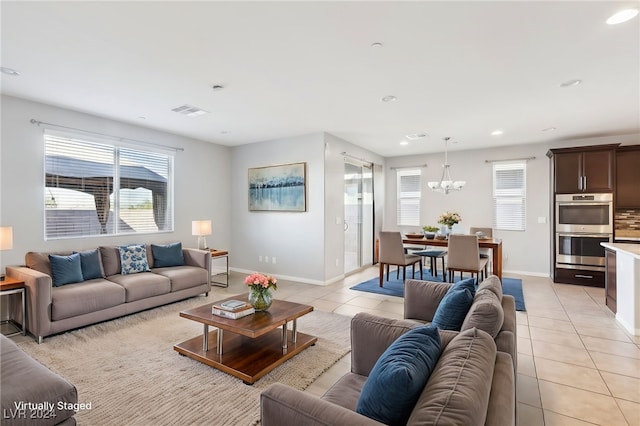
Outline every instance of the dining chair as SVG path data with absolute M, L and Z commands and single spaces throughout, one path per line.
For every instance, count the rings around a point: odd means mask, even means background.
M 460 271 L 461 279 L 464 272 L 470 272 L 472 277 L 476 274 L 480 277 L 484 278 L 483 274 L 488 258 L 481 258 L 479 253 L 478 238 L 475 234 L 473 235 L 453 234 L 449 236 L 448 247 L 448 281 L 453 282 L 455 271 Z
M 490 267 L 493 272 L 492 257 L 492 250 L 488 248 L 480 248 L 480 257 L 488 258 L 487 266 L 485 268 L 485 276 L 488 276 L 488 268 Z M 470 227 L 470 234 L 477 234 L 477 232 L 481 232 L 487 237 L 493 237 L 492 228 L 488 227 Z
M 446 272 L 445 263 L 444 259 L 447 254 L 447 250 L 435 249 L 425 249 L 413 252 L 413 254 L 421 256 L 430 258 L 430 272 L 433 277 L 438 277 L 437 268 L 437 259 L 441 259 L 442 263 L 442 272 L 443 280 L 447 279 L 446 278 Z M 426 261 L 424 265 L 426 266 Z
M 422 261 L 422 257 L 412 254 L 406 254 L 404 248 L 401 233 L 392 231 L 381 231 L 379 242 L 379 286 L 383 287 L 384 266 L 386 265 L 387 282 L 389 278 L 389 265 L 393 265 L 398 266 L 398 268 L 402 267 L 403 271 L 403 283 L 406 278 L 406 267 L 412 265 L 413 276 L 415 276 L 415 265 L 419 263 L 420 273 L 420 278 L 423 279 Z

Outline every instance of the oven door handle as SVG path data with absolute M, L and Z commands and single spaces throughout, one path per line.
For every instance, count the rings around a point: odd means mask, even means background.
M 563 201 L 558 201 L 555 203 L 559 206 L 609 206 L 613 204 L 610 202 L 602 202 L 586 201 L 582 202 L 578 201 L 571 202 Z
M 576 233 L 557 233 L 558 236 L 567 237 L 580 237 L 601 238 L 607 238 L 611 241 L 612 234 L 598 234 Z

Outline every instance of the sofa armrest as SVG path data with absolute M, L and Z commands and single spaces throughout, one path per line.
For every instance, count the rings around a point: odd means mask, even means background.
M 183 248 L 183 254 L 186 265 L 200 267 L 207 270 L 209 277 L 211 274 L 211 252 L 207 250 L 203 250 L 188 248 Z
M 405 283 L 404 310 L 404 317 L 407 319 L 414 319 L 422 321 L 431 322 L 440 302 L 452 284 L 445 283 L 408 279 Z
M 345 425 L 364 426 L 383 424 L 345 408 L 306 393 L 302 392 L 279 383 L 274 383 L 262 392 L 260 397 L 261 413 L 261 425 L 266 426 L 297 426 L 301 425 L 310 426 Z
M 503 325 L 501 331 L 509 331 L 513 333 L 515 338 L 517 335 L 516 311 L 515 304 L 515 298 L 510 295 L 503 295 L 502 301 L 502 305 L 504 313 L 504 320 Z
M 509 355 L 497 351 L 490 395 L 485 426 L 512 426 L 516 424 L 516 395 L 515 372 Z
M 360 312 L 353 317 L 351 323 L 351 372 L 367 377 L 378 359 L 387 348 L 392 343 L 401 335 L 413 328 L 422 324 L 407 320 L 400 320 L 381 317 L 364 312 Z
M 51 325 L 52 284 L 52 280 L 50 276 L 30 268 L 22 266 L 7 266 L 6 271 L 7 275 L 25 282 L 26 290 L 27 316 L 26 327 L 28 331 L 37 337 L 42 337 L 48 335 Z

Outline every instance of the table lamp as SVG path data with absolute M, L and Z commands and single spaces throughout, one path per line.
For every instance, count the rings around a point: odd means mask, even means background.
M 208 249 L 205 236 L 212 234 L 212 220 L 193 220 L 192 223 L 192 235 L 198 236 L 198 249 Z
M 5 226 L 0 228 L 0 250 L 4 251 L 5 250 L 9 250 L 13 249 L 13 226 Z M 0 269 L 0 281 L 3 281 L 5 277 L 4 268 Z

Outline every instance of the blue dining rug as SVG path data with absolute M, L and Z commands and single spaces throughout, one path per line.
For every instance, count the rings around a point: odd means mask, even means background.
M 397 280 L 395 271 L 390 271 L 389 281 L 383 281 L 383 287 L 379 287 L 379 278 L 376 277 L 353 286 L 349 289 L 360 291 L 386 295 L 400 297 L 404 297 L 404 284 L 401 276 Z M 522 287 L 522 280 L 515 278 L 502 278 L 503 293 L 514 297 L 517 311 L 526 311 Z M 423 279 L 430 281 L 443 281 L 442 276 L 432 277 L 428 270 L 423 270 Z M 416 279 L 420 279 L 419 272 L 415 274 Z M 410 278 L 410 270 L 406 279 Z

